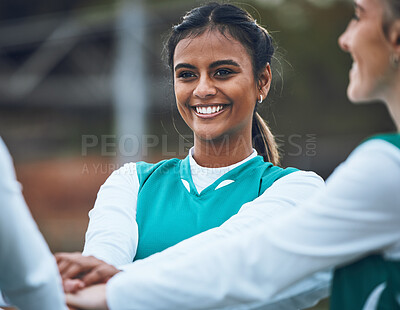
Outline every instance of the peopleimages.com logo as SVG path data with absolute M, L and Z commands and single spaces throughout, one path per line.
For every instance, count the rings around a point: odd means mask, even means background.
M 313 157 L 317 155 L 317 134 L 306 134 L 302 135 L 298 134 L 284 135 L 279 135 L 274 135 L 276 140 L 282 156 L 288 156 L 293 157 L 300 156 Z
M 133 135 L 123 135 L 119 137 L 116 135 L 82 135 L 81 156 L 88 156 L 90 152 L 94 151 L 99 152 L 101 156 L 110 157 L 122 156 L 125 157 L 145 157 L 156 150 L 161 156 L 166 158 L 175 157 L 181 158 L 186 156 L 189 148 L 193 146 L 193 135 L 179 135 L 173 142 L 168 135 L 143 135 L 139 136 Z M 277 134 L 274 136 L 282 156 L 288 156 L 292 157 L 301 156 L 313 157 L 317 155 L 317 134 L 297 134 L 283 135 Z M 205 150 L 215 155 L 222 154 L 229 150 L 229 152 L 233 153 L 238 150 L 243 146 L 244 137 L 240 137 L 232 140 L 229 135 L 216 140 L 210 139 Z

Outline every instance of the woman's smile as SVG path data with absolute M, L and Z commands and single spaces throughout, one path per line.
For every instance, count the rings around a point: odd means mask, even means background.
M 218 116 L 226 111 L 226 109 L 230 107 L 230 105 L 226 104 L 212 104 L 208 105 L 197 105 L 192 107 L 192 108 L 197 116 L 204 119 L 208 119 L 213 118 Z
M 353 60 L 353 65 L 350 71 L 350 82 L 348 88 L 348 95 L 349 99 L 355 102 L 369 101 L 382 98 L 389 84 L 387 80 L 391 78 L 391 73 L 389 60 L 390 56 L 390 50 L 389 45 L 382 28 L 383 22 L 383 8 L 379 0 L 357 0 L 355 3 L 355 12 L 353 17 L 346 30 L 339 39 L 339 44 L 343 50 L 350 53 Z

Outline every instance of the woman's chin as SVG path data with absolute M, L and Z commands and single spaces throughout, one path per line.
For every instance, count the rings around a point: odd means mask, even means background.
M 348 98 L 351 102 L 356 104 L 361 103 L 367 103 L 373 101 L 374 99 L 372 98 L 363 91 L 356 87 L 354 87 L 350 84 L 347 90 L 347 96 Z
M 353 103 L 359 103 L 361 102 L 359 97 L 351 88 L 350 86 L 347 90 L 347 96 L 349 100 Z
M 198 139 L 204 142 L 211 142 L 209 143 L 220 141 L 218 140 L 222 140 L 221 139 L 220 135 L 219 135 L 212 133 L 207 133 L 203 134 L 196 134 L 197 139 Z M 230 139 L 226 137 L 225 137 L 225 139 Z

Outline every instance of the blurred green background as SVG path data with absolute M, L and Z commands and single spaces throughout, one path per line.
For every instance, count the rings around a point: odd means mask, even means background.
M 53 251 L 81 251 L 84 240 L 84 234 L 88 220 L 87 213 L 93 205 L 98 189 L 110 173 L 124 162 L 142 160 L 157 161 L 163 158 L 184 157 L 192 141 L 190 131 L 180 118 L 174 103 L 170 74 L 161 58 L 164 38 L 173 24 L 178 24 L 183 13 L 205 1 L 172 0 L 128 1 L 104 0 L 38 0 L 34 1 L 6 0 L 0 2 L 0 132 L 14 158 L 18 177 L 24 187 L 24 195 L 40 228 Z M 350 104 L 345 96 L 351 59 L 338 48 L 337 40 L 352 16 L 352 2 L 343 0 L 249 0 L 244 2 L 232 2 L 248 10 L 275 38 L 276 52 L 273 64 L 273 86 L 261 112 L 276 135 L 281 149 L 282 165 L 315 171 L 326 178 L 354 147 L 370 134 L 393 130 L 394 126 L 382 105 L 372 104 L 357 106 Z

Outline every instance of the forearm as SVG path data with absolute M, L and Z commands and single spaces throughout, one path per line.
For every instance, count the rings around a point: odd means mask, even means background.
M 2 247 L 1 251 L 7 255 L 2 257 L 1 264 L 4 268 L 0 277 L 0 286 L 10 303 L 17 306 L 22 309 L 64 309 L 65 307 L 61 286 L 61 280 L 54 259 L 40 234 L 26 210 L 20 210 L 17 217 L 8 216 L 8 221 L 14 222 L 16 226 L 13 229 L 13 237 L 2 241 Z M 14 210 L 19 208 L 14 203 Z
M 11 306 L 9 302 L 6 297 L 0 289 L 0 307 L 9 307 Z
M 189 254 L 199 248 L 206 246 L 215 240 L 229 238 L 235 233 L 245 232 L 258 224 L 267 226 L 278 217 L 289 212 L 296 207 L 296 205 L 308 199 L 320 190 L 324 188 L 324 183 L 322 179 L 314 173 L 299 171 L 283 178 L 277 181 L 259 197 L 253 201 L 243 205 L 238 214 L 233 216 L 219 227 L 211 229 L 186 240 L 176 245 L 139 262 L 141 264 L 149 264 L 154 266 L 159 261 L 173 261 L 175 257 L 180 257 L 183 255 Z M 120 266 L 123 270 L 130 265 Z
M 110 309 L 124 309 L 123 304 L 129 304 L 134 309 L 223 309 L 232 307 L 245 306 L 251 308 L 267 303 L 271 304 L 275 301 L 278 293 L 275 289 L 273 279 L 269 280 L 271 269 L 263 269 L 270 256 L 270 248 L 262 246 L 265 240 L 265 231 L 253 227 L 252 232 L 245 235 L 241 233 L 236 233 L 226 240 L 217 240 L 206 247 L 200 248 L 188 255 L 176 258 L 173 262 L 159 262 L 153 266 L 137 264 L 132 264 L 130 268 L 120 273 L 110 280 L 107 286 L 107 296 Z M 279 276 L 281 269 L 288 267 L 284 264 L 274 271 Z
M 29 212 L 22 195 L 20 185 L 15 178 L 11 160 L 0 138 L 0 170 L 2 174 L 0 181 L 0 204 L 1 208 L 0 225 L 0 287 L 10 303 L 23 309 L 42 310 L 64 309 L 65 305 L 61 287 L 61 281 L 56 266 L 55 261 Z
M 400 239 L 398 204 L 400 200 L 398 188 L 400 173 L 393 173 L 399 169 L 398 160 L 384 157 L 377 159 L 381 146 L 367 151 L 367 156 L 360 152 L 334 173 L 326 189 L 291 212 L 266 225 L 261 222 L 243 230 L 233 230 L 223 237 L 214 239 L 199 248 L 191 247 L 191 251 L 175 256 L 173 260 L 162 260 L 162 252 L 150 265 L 140 261 L 110 280 L 107 292 L 110 308 L 118 308 L 119 303 L 129 303 L 133 309 L 169 309 L 173 308 L 220 309 L 242 305 L 248 308 L 265 303 L 270 303 L 292 285 L 303 278 L 328 267 L 347 263 L 369 253 L 392 245 Z M 371 160 L 377 160 L 382 164 L 378 170 L 371 164 Z
M 134 258 L 138 241 L 138 232 L 136 220 L 136 206 L 139 183 L 136 172 L 136 165 L 132 163 L 126 165 L 112 174 L 101 188 L 98 194 L 94 208 L 89 213 L 90 220 L 86 236 L 85 245 L 83 255 L 87 256 L 92 255 L 112 265 L 117 266 L 132 262 Z
M 56 274 L 51 275 L 52 278 L 45 279 L 45 282 L 33 285 L 28 288 L 24 287 L 24 288 L 8 291 L 6 296 L 11 302 L 10 304 L 16 306 L 21 309 L 44 310 L 56 310 L 67 309 L 65 303 L 64 299 L 64 295 L 62 294 L 61 283 Z
M 223 298 L 222 304 L 233 302 L 245 302 L 249 297 L 253 305 L 263 301 L 265 305 L 264 294 L 250 296 L 246 296 L 246 291 L 241 297 L 215 296 L 214 289 L 219 280 L 217 275 L 224 274 L 219 272 L 217 268 L 210 273 L 199 273 L 198 278 L 185 277 L 185 264 L 197 266 L 207 254 L 199 252 L 202 248 L 211 249 L 216 248 L 212 244 L 223 244 L 232 239 L 239 238 L 243 243 L 247 243 L 246 233 L 258 227 L 268 227 L 273 220 L 293 209 L 297 203 L 304 201 L 322 188 L 323 184 L 321 179 L 311 174 L 300 173 L 283 181 L 284 185 L 279 183 L 268 192 L 254 201 L 245 205 L 238 214 L 234 216 L 220 227 L 210 230 L 184 241 L 179 244 L 149 258 L 124 267 L 131 275 L 133 283 L 148 282 L 152 284 L 147 287 L 142 287 L 145 297 L 141 298 L 135 294 L 131 295 L 127 292 L 124 296 L 124 289 L 120 287 L 109 294 L 119 296 L 114 298 L 119 308 L 123 303 L 117 301 L 127 298 L 124 302 L 130 303 L 138 301 L 138 309 L 167 308 L 186 308 L 193 303 L 200 308 L 205 299 L 211 303 Z M 330 274 L 324 274 L 306 280 L 303 284 L 292 288 L 283 294 L 274 299 L 269 301 L 270 309 L 287 305 L 288 309 L 295 304 L 298 308 L 309 306 L 327 295 L 329 284 Z M 152 269 L 159 270 L 163 264 L 169 265 L 175 270 L 175 266 L 179 266 L 178 277 L 171 275 L 159 278 L 156 274 L 152 277 Z M 193 288 L 193 282 L 207 281 L 209 274 L 213 275 L 210 283 L 199 288 Z M 229 264 L 230 254 L 235 254 L 235 246 L 232 252 L 225 253 Z M 174 290 L 183 291 L 182 296 L 174 294 Z M 257 286 L 258 282 L 251 282 L 247 284 Z M 171 299 L 166 292 L 172 293 Z M 129 281 L 127 276 L 123 281 Z

